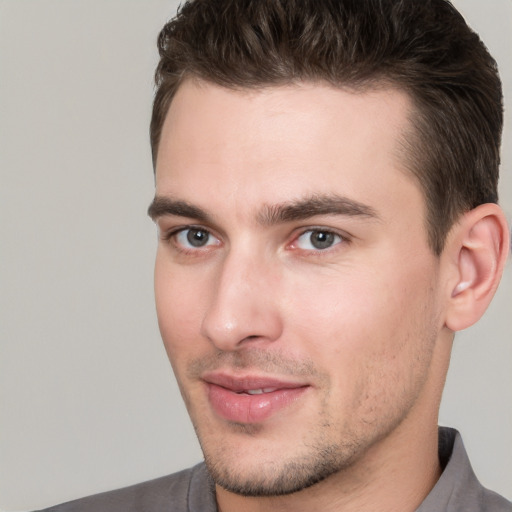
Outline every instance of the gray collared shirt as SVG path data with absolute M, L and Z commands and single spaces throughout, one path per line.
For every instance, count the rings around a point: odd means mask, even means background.
M 442 511 L 451 512 L 512 512 L 512 504 L 496 493 L 485 488 L 481 485 L 474 473 L 460 435 L 456 430 L 443 427 L 439 429 L 439 457 L 444 469 L 442 474 L 435 486 L 420 506 L 416 512 L 438 512 Z

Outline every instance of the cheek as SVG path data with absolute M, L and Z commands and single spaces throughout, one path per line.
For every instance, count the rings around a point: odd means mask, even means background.
M 173 270 L 172 265 L 167 264 L 163 258 L 157 256 L 155 268 L 155 294 L 156 308 L 160 332 L 168 355 L 175 370 L 178 360 L 187 359 L 189 355 L 197 346 L 198 330 L 201 320 L 201 296 L 193 286 L 193 282 L 185 272 Z
M 370 365 L 381 368 L 380 374 L 388 370 L 396 373 L 412 359 L 418 358 L 418 352 L 431 350 L 422 341 L 426 336 L 430 337 L 433 313 L 431 287 L 422 276 L 428 275 L 428 270 L 420 272 L 417 268 L 406 269 L 402 267 L 394 272 L 349 272 L 317 282 L 317 286 L 313 290 L 310 282 L 296 282 L 292 301 L 287 302 L 287 326 L 294 331 L 294 337 L 302 340 L 303 347 L 322 367 L 332 369 L 332 374 L 346 382 L 368 371 L 363 369 Z

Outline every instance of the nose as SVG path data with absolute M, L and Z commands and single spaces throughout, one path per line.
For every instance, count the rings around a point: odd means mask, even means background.
M 216 283 L 206 312 L 202 324 L 202 334 L 206 337 L 219 349 L 225 351 L 232 351 L 248 345 L 257 343 L 261 346 L 267 343 L 275 341 L 280 337 L 283 325 L 278 306 L 278 277 L 270 262 L 257 261 L 259 258 L 231 253 L 226 258 L 219 269 L 216 279 Z

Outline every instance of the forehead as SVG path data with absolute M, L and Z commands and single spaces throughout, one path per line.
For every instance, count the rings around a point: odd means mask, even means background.
M 416 184 L 400 162 L 401 141 L 409 126 L 410 101 L 407 95 L 395 89 L 384 89 L 361 92 L 339 89 L 323 84 L 307 83 L 254 90 L 232 90 L 207 83 L 189 80 L 182 84 L 172 102 L 163 127 L 156 167 L 157 195 L 169 195 L 195 202 L 215 202 L 214 197 L 222 198 L 222 206 L 230 205 L 240 211 L 259 204 L 288 201 L 305 195 L 338 193 L 366 204 L 370 198 L 386 202 L 392 189 L 398 194 L 403 183 L 416 189 Z

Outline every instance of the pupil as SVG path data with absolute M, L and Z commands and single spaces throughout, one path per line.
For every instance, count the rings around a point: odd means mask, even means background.
M 319 249 L 323 249 L 327 248 L 331 246 L 334 240 L 334 234 L 326 232 L 315 232 L 311 234 L 310 239 L 311 243 L 315 248 Z
M 190 229 L 187 234 L 187 239 L 190 244 L 195 247 L 199 247 L 203 246 L 207 243 L 209 236 L 207 232 L 202 230 L 198 230 Z

